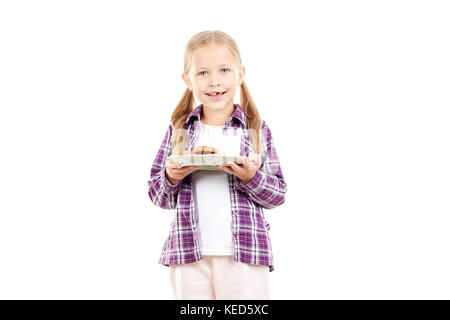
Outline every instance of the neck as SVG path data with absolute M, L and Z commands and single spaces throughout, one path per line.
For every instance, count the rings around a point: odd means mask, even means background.
M 222 109 L 218 110 L 213 110 L 203 105 L 202 110 L 200 117 L 201 122 L 204 124 L 217 126 L 221 126 L 225 125 L 225 122 L 231 117 L 235 110 L 234 106 L 235 105 L 231 104 Z

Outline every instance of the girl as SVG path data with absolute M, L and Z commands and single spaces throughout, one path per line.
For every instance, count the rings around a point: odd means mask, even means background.
M 284 203 L 287 186 L 273 142 L 271 131 L 265 121 L 260 118 L 255 104 L 243 79 L 245 72 L 236 43 L 229 35 L 219 31 L 204 31 L 193 36 L 187 44 L 184 57 L 184 70 L 182 77 L 187 87 L 183 96 L 172 114 L 170 123 L 151 169 L 148 195 L 154 204 L 165 209 L 176 209 L 169 236 L 163 247 L 159 263 L 170 267 L 170 279 L 175 299 L 270 299 L 269 288 L 269 271 L 274 271 L 271 245 L 268 232 L 270 228 L 264 217 L 263 209 L 272 209 Z M 170 155 L 194 150 L 206 136 L 219 138 L 231 132 L 240 132 L 237 155 L 243 157 L 243 164 L 229 163 L 225 166 L 216 166 L 216 170 L 201 170 L 192 166 L 180 168 L 177 164 L 167 159 Z M 239 86 L 241 104 L 234 104 L 233 100 Z M 195 108 L 194 93 L 201 104 Z

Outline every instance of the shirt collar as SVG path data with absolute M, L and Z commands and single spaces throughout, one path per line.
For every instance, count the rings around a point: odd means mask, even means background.
M 241 122 L 245 129 L 246 125 L 246 117 L 244 113 L 240 104 L 234 104 L 235 110 L 231 117 L 226 121 L 226 124 L 234 118 Z M 192 119 L 198 118 L 196 120 L 200 120 L 201 111 L 203 107 L 203 104 L 198 105 L 193 111 L 192 110 L 185 121 L 185 125 L 186 124 Z

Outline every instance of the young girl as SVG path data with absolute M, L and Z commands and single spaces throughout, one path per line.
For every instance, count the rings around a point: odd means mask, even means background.
M 193 36 L 187 44 L 184 59 L 184 70 L 182 77 L 187 87 L 185 93 L 172 114 L 171 121 L 151 169 L 148 195 L 154 204 L 165 209 L 176 209 L 169 236 L 163 247 L 159 263 L 170 267 L 170 279 L 175 299 L 270 299 L 269 288 L 269 272 L 274 270 L 271 244 L 268 232 L 270 228 L 264 217 L 264 209 L 272 209 L 284 203 L 287 186 L 273 142 L 271 131 L 265 121 L 260 118 L 255 104 L 243 79 L 245 72 L 237 45 L 231 37 L 221 31 L 204 31 Z M 235 155 L 243 157 L 243 164 L 230 163 L 216 166 L 216 170 L 198 170 L 197 166 L 180 167 L 168 159 L 169 155 L 192 151 L 197 147 L 204 145 L 205 137 L 215 137 L 216 142 L 231 132 L 240 140 Z M 240 90 L 240 104 L 234 104 L 233 99 L 239 86 Z M 201 103 L 195 108 L 194 94 Z

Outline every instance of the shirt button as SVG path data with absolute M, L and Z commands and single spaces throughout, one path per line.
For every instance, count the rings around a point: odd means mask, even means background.
M 237 210 L 233 210 L 232 212 L 235 216 L 237 214 Z

